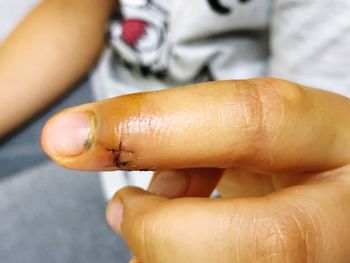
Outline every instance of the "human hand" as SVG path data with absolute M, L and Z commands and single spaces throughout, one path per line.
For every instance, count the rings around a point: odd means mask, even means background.
M 69 168 L 92 170 L 158 170 L 149 190 L 157 195 L 135 188 L 129 187 L 118 192 L 109 205 L 107 217 L 111 225 L 126 241 L 138 260 L 143 263 L 204 262 L 349 262 L 350 256 L 350 190 L 349 164 L 350 158 L 350 101 L 344 97 L 323 91 L 312 89 L 277 79 L 255 79 L 244 81 L 229 81 L 206 83 L 189 87 L 156 92 L 130 95 L 68 109 L 54 117 L 47 124 L 43 132 L 43 147 L 53 160 Z M 207 198 L 222 176 L 219 188 L 226 198 L 214 199 Z

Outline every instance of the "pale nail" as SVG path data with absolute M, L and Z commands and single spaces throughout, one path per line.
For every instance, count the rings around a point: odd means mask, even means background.
M 72 113 L 62 113 L 49 122 L 44 129 L 43 134 L 44 145 L 46 145 L 46 150 L 48 150 L 50 155 L 55 155 L 72 156 L 81 154 L 86 148 L 89 144 L 89 140 L 91 129 L 92 121 L 92 117 L 90 113 L 78 112 L 74 112 Z

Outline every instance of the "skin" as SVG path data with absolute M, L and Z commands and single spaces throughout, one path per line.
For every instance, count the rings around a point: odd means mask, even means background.
M 277 79 L 254 79 L 242 81 L 221 81 L 162 91 L 125 96 L 71 108 L 53 117 L 43 129 L 42 144 L 48 155 L 56 162 L 69 168 L 91 170 L 130 170 L 151 169 L 157 171 L 148 191 L 130 187 L 120 190 L 109 204 L 107 211 L 107 219 L 114 230 L 122 236 L 135 256 L 132 262 L 150 263 L 205 262 L 349 262 L 350 254 L 350 190 L 350 151 L 350 101 L 342 96 Z M 53 149 L 48 132 L 56 119 L 78 112 L 91 116 L 90 135 L 82 153 L 71 156 L 61 154 Z M 217 186 L 225 198 L 209 199 L 209 194 Z M 109 148 L 114 148 L 118 153 L 116 163 L 114 154 Z
M 20 23 L 16 29 L 0 46 L 0 111 L 7 114 L 0 114 L 0 139 L 19 126 L 50 104 L 72 87 L 74 83 L 84 76 L 93 65 L 104 44 L 104 35 L 106 24 L 112 11 L 116 4 L 115 0 L 106 0 L 102 1 L 96 0 L 44 0 Z M 18 97 L 22 97 L 22 102 L 18 103 Z

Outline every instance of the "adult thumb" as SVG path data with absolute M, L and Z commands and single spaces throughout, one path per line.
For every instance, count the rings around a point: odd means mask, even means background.
M 114 229 L 122 235 L 130 249 L 141 263 L 209 262 L 348 262 L 350 255 L 347 245 L 350 241 L 350 234 L 348 227 L 350 215 L 349 170 L 340 171 L 311 177 L 302 184 L 283 189 L 259 198 L 226 198 L 216 199 L 185 197 L 186 198 L 169 199 L 155 195 L 137 188 L 129 187 L 118 192 L 108 207 L 107 216 L 109 222 Z

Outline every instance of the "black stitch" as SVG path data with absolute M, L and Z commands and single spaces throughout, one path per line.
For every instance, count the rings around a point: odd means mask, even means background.
M 128 164 L 128 162 L 124 162 L 120 160 L 120 156 L 122 151 L 122 142 L 120 142 L 118 148 L 113 147 L 111 148 L 107 148 L 107 151 L 113 154 L 112 166 L 115 167 L 122 169 L 126 167 Z
M 117 161 L 116 164 L 117 167 L 121 168 L 127 166 L 128 162 L 125 162 Z

